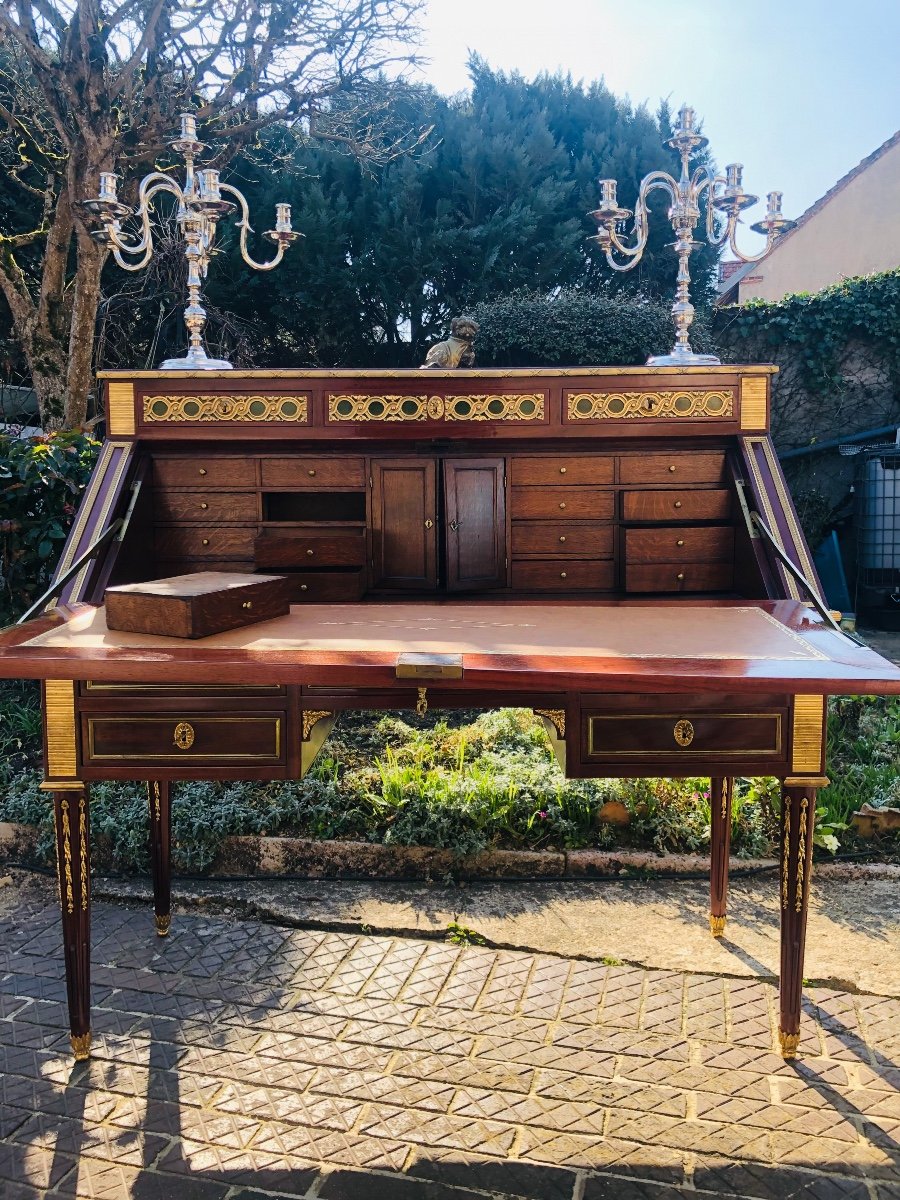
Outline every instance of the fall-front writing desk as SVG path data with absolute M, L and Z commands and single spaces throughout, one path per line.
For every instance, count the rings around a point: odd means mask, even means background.
M 73 1048 L 80 1058 L 89 1053 L 89 784 L 105 778 L 148 781 L 157 932 L 169 931 L 169 798 L 178 779 L 291 779 L 304 774 L 342 709 L 528 706 L 539 712 L 569 776 L 710 775 L 712 807 L 711 931 L 724 929 L 732 779 L 770 774 L 784 781 L 781 826 L 781 1048 L 796 1053 L 816 792 L 824 783 L 825 696 L 900 692 L 899 669 L 847 636 L 808 602 L 815 572 L 768 435 L 769 367 L 505 371 L 118 373 L 104 379 L 108 435 L 59 566 L 63 577 L 114 519 L 129 523 L 63 587 L 57 607 L 0 634 L 0 676 L 45 679 L 46 785 L 55 802 L 60 886 Z M 294 603 L 289 615 L 195 641 L 109 631 L 101 604 L 106 585 L 205 570 L 287 575 Z

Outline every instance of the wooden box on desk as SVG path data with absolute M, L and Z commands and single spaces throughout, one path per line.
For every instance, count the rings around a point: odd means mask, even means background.
M 107 627 L 114 630 L 196 639 L 285 615 L 289 612 L 288 580 L 280 576 L 209 571 L 108 588 L 105 595 Z

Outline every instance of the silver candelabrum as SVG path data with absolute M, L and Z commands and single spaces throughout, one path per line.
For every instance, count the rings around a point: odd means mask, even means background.
M 633 212 L 618 205 L 615 179 L 601 179 L 601 205 L 589 215 L 597 221 L 600 229 L 593 239 L 604 250 L 608 264 L 617 272 L 632 270 L 640 260 L 647 244 L 649 217 L 647 199 L 656 189 L 665 192 L 671 201 L 668 214 L 675 236 L 674 249 L 678 257 L 677 286 L 672 311 L 676 329 L 676 342 L 670 354 L 650 357 L 647 365 L 719 365 L 720 360 L 713 356 L 693 353 L 688 335 L 695 311 L 690 299 L 689 257 L 697 243 L 692 235 L 700 219 L 700 199 L 707 190 L 706 229 L 708 243 L 718 246 L 727 243 L 737 259 L 748 264 L 764 258 L 780 235 L 796 224 L 781 213 L 782 192 L 769 192 L 766 216 L 750 228 L 766 236 L 766 246 L 758 255 L 747 255 L 738 249 L 734 238 L 741 211 L 755 204 L 759 198 L 742 190 L 742 163 L 728 164 L 725 176 L 712 176 L 705 167 L 697 167 L 689 174 L 689 159 L 709 141 L 694 129 L 695 111 L 685 104 L 679 112 L 678 127 L 666 144 L 678 152 L 681 159 L 680 179 L 662 171 L 653 171 L 642 179 L 634 211 L 634 245 L 629 245 L 620 236 L 619 229 Z M 716 215 L 721 212 L 727 216 L 726 225 L 717 229 Z M 616 261 L 617 254 L 627 261 Z
M 268 271 L 280 264 L 287 246 L 303 235 L 292 229 L 289 203 L 277 203 L 275 228 L 263 235 L 278 246 L 274 259 L 265 263 L 255 261 L 248 251 L 247 236 L 251 231 L 247 200 L 237 188 L 219 181 L 219 170 L 195 168 L 195 159 L 205 147 L 197 138 L 196 117 L 190 113 L 182 113 L 180 135 L 168 144 L 185 159 L 185 183 L 180 185 L 166 173 L 154 171 L 146 175 L 140 183 L 137 206 L 132 210 L 117 198 L 117 173 L 101 172 L 99 197 L 84 202 L 84 207 L 99 218 L 103 226 L 92 235 L 111 250 L 117 264 L 129 272 L 145 268 L 155 252 L 151 219 L 154 197 L 167 191 L 177 199 L 176 220 L 184 236 L 188 273 L 187 284 L 188 302 L 184 315 L 189 337 L 189 348 L 184 358 L 166 359 L 161 365 L 162 370 L 221 370 L 233 367 L 227 360 L 209 358 L 201 342 L 207 314 L 200 300 L 201 284 L 206 277 L 219 220 L 239 207 L 240 251 L 245 262 L 255 270 Z M 133 216 L 141 222 L 140 236 L 131 237 L 122 231 L 121 222 Z M 234 197 L 236 204 L 222 197 L 225 192 Z

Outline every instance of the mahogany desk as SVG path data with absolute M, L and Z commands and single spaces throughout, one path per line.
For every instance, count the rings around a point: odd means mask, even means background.
M 78 1058 L 89 1054 L 89 786 L 94 780 L 148 780 L 157 932 L 169 931 L 169 817 L 171 784 L 184 779 L 288 779 L 302 777 L 343 709 L 528 706 L 540 714 L 568 776 L 710 775 L 712 783 L 711 933 L 724 931 L 733 777 L 772 774 L 783 781 L 781 865 L 781 1046 L 786 1057 L 796 1053 L 816 794 L 824 782 L 826 695 L 900 693 L 900 670 L 837 630 L 815 611 L 781 554 L 816 586 L 814 568 L 767 433 L 770 367 L 658 368 L 513 371 L 119 373 L 104 380 L 109 434 L 62 558 L 63 573 L 114 519 L 129 516 L 128 530 L 66 584 L 57 605 L 27 624 L 0 632 L 0 677 L 30 676 L 44 681 L 46 783 L 54 799 L 72 1046 Z M 106 585 L 200 570 L 277 572 L 291 579 L 291 615 L 196 641 L 110 632 L 101 603 Z M 758 532 L 763 521 L 778 552 Z

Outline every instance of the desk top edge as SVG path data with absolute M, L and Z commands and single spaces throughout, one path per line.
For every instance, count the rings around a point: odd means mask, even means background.
M 237 369 L 218 371 L 107 370 L 96 373 L 98 380 L 120 381 L 139 379 L 286 379 L 371 378 L 376 379 L 521 378 L 645 376 L 774 375 L 780 369 L 774 364 L 723 364 L 718 366 L 672 367 L 634 366 L 609 366 L 443 369 L 419 368 L 317 368 Z

